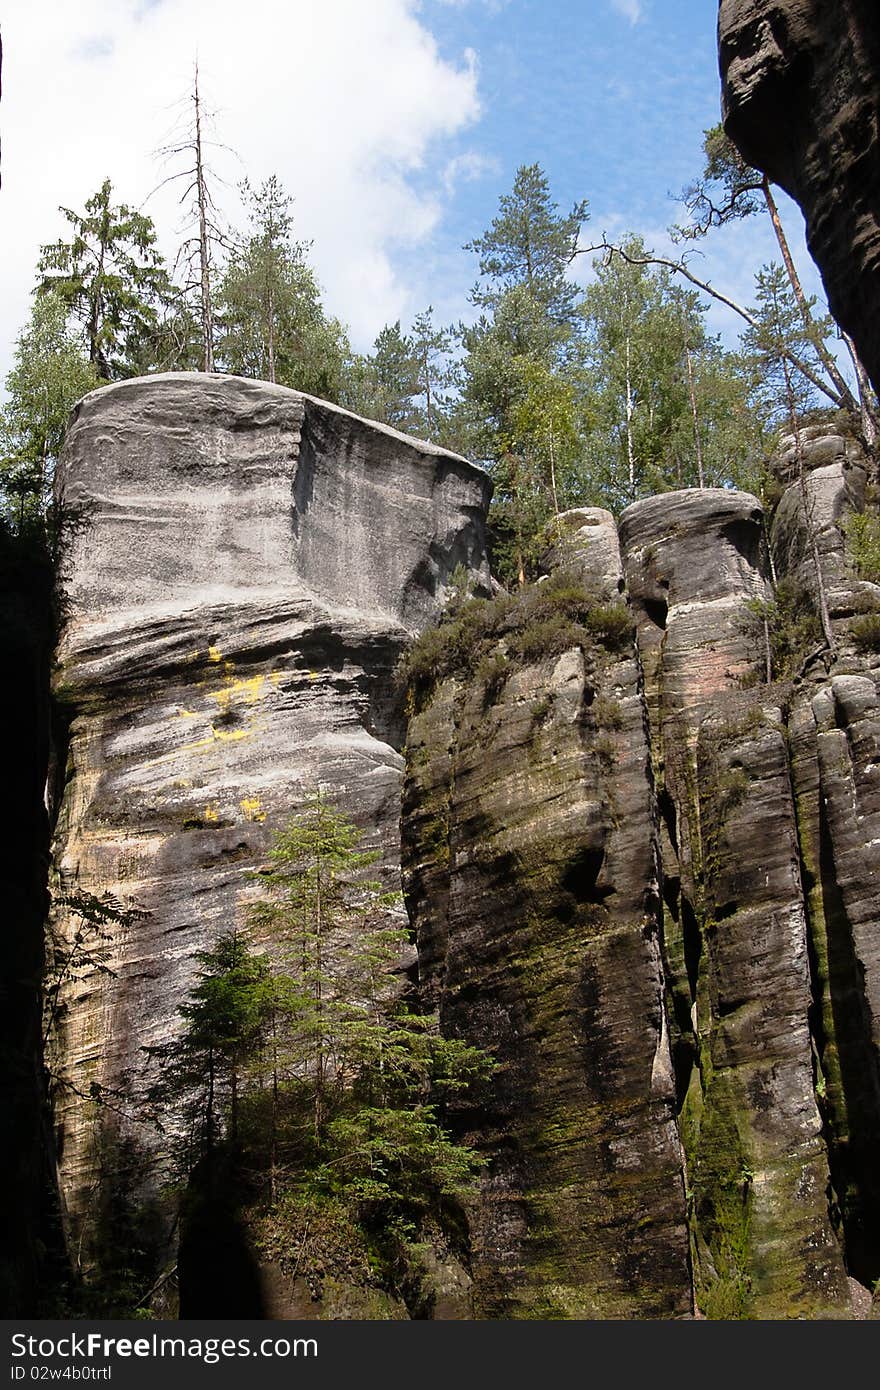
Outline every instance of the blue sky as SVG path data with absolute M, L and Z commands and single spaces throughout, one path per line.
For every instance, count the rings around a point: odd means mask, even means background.
M 444 53 L 451 56 L 470 46 L 478 55 L 480 94 L 485 108 L 477 129 L 467 132 L 468 141 L 497 162 L 497 169 L 461 194 L 449 220 L 449 234 L 465 240 L 473 226 L 483 227 L 492 216 L 499 191 L 510 186 L 517 165 L 539 161 L 545 169 L 560 203 L 569 204 L 579 197 L 589 197 L 597 228 L 603 214 L 625 216 L 633 226 L 666 223 L 674 210 L 667 197 L 693 176 L 704 128 L 720 119 L 713 4 L 690 0 L 646 0 L 638 7 L 599 0 L 514 0 L 500 6 L 477 2 L 456 6 L 428 0 L 423 11 Z
M 218 137 L 238 152 L 214 156 L 227 183 L 218 196 L 233 224 L 242 217 L 234 186 L 246 172 L 255 184 L 274 172 L 294 197 L 297 235 L 313 240 L 312 255 L 330 310 L 350 325 L 354 345 L 365 350 L 385 322 L 410 319 L 431 301 L 441 322 L 466 315 L 477 262 L 461 246 L 487 227 L 520 164 L 539 162 L 563 208 L 586 196 L 593 214 L 586 235 L 638 231 L 655 249 L 668 249 L 665 230 L 678 214 L 672 198 L 700 167 L 702 131 L 720 118 L 713 0 L 250 0 L 244 12 L 239 0 L 7 0 L 4 7 L 3 182 L 0 206 L 0 380 L 8 369 L 15 335 L 27 318 L 38 248 L 66 232 L 58 204 L 79 208 L 108 175 L 118 198 L 152 213 L 170 260 L 185 231 L 171 188 L 153 192 L 162 175 L 154 150 L 168 138 L 198 56 L 204 96 L 217 110 Z M 770 231 L 756 220 L 712 238 L 694 269 L 740 297 L 749 297 L 752 270 L 774 254 Z M 730 316 L 713 310 L 712 326 L 734 340 Z M 785 215 L 798 242 L 801 215 L 789 204 Z M 586 256 L 577 272 L 590 274 Z

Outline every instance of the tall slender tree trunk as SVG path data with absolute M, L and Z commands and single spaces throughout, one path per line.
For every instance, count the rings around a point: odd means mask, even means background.
M 813 508 L 807 485 L 801 430 L 798 420 L 795 395 L 788 361 L 782 360 L 790 421 L 795 441 L 796 464 L 800 494 L 808 540 L 808 545 L 815 572 L 820 619 L 824 636 L 830 653 L 836 653 L 836 643 L 830 619 L 824 580 L 813 521 Z
M 214 372 L 214 356 L 213 345 L 214 335 L 212 302 L 210 280 L 210 250 L 208 233 L 207 192 L 204 170 L 201 129 L 201 108 L 198 78 L 198 68 L 196 68 L 194 89 L 195 121 L 196 186 L 198 211 L 201 313 L 202 323 L 204 372 Z
M 426 342 L 421 352 L 418 363 L 422 376 L 421 382 L 426 404 L 425 409 L 426 429 L 428 439 L 432 439 L 434 424 L 434 403 L 432 397 L 429 347 Z
M 762 190 L 789 280 L 805 326 L 809 333 L 828 375 L 840 397 L 842 406 L 863 418 L 863 412 L 859 407 L 833 356 L 815 330 L 816 326 L 794 261 L 768 177 L 764 175 L 762 182 Z M 876 439 L 876 421 L 874 431 Z
M 551 482 L 551 487 L 557 530 L 557 534 L 561 536 L 560 512 L 558 499 L 555 466 L 554 437 L 552 426 L 549 435 L 549 447 Z
M 862 429 L 873 467 L 872 471 L 876 472 L 877 459 L 876 452 L 879 426 L 873 403 L 874 397 L 872 385 L 853 340 L 847 333 L 843 333 L 842 338 L 852 360 L 858 385 L 860 410 Z
M 626 429 L 629 493 L 631 502 L 636 500 L 636 466 L 633 431 L 634 406 L 631 376 L 631 341 L 628 334 L 625 341 L 626 379 Z
M 684 346 L 687 370 L 689 394 L 694 430 L 695 454 L 699 488 L 705 488 L 704 466 L 699 415 L 696 396 L 692 357 L 690 349 L 686 327 L 683 321 L 684 335 Z
M 270 282 L 268 289 L 268 331 L 267 335 L 268 345 L 268 380 L 274 384 L 276 380 L 275 354 L 274 307 L 274 293 Z

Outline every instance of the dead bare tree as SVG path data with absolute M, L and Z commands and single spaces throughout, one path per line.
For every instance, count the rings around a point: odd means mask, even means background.
M 181 244 L 174 265 L 174 277 L 182 275 L 180 292 L 183 303 L 194 313 L 198 321 L 203 371 L 215 371 L 214 343 L 215 329 L 213 298 L 214 271 L 218 255 L 229 248 L 230 239 L 223 225 L 212 191 L 212 185 L 221 181 L 206 160 L 206 152 L 209 148 L 229 150 L 227 146 L 207 137 L 215 114 L 206 108 L 200 91 L 198 62 L 196 63 L 192 90 L 186 100 L 191 109 L 190 118 L 168 144 L 159 149 L 158 156 L 164 165 L 184 158 L 186 166 L 169 174 L 156 188 L 175 182 L 186 181 L 178 203 L 185 209 L 187 235 Z

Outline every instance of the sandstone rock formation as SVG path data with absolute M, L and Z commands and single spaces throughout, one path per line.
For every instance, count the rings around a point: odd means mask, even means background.
M 143 915 L 113 936 L 103 962 L 114 975 L 90 971 L 64 991 L 53 1040 L 59 1159 L 69 1227 L 77 1239 L 88 1222 L 97 1181 L 95 1094 L 113 1098 L 122 1114 L 150 1067 L 145 1049 L 170 1037 L 193 977 L 193 953 L 240 920 L 253 888 L 247 876 L 265 853 L 268 837 L 318 785 L 340 801 L 383 854 L 383 871 L 393 882 L 397 875 L 401 723 L 390 675 L 406 637 L 440 609 L 453 568 L 463 563 L 477 584 L 488 582 L 482 531 L 489 485 L 482 473 L 460 458 L 287 389 L 233 378 L 178 374 L 130 381 L 94 392 L 81 403 L 67 439 L 57 483 L 68 536 L 60 580 L 65 619 L 53 687 L 67 725 L 67 772 L 55 837 L 55 865 L 61 891 L 108 892 Z M 62 917 L 55 929 L 69 941 L 79 923 Z
M 500 1065 L 491 1088 L 458 1117 L 467 1135 L 491 1160 L 470 1217 L 474 1307 L 479 1318 L 683 1317 L 692 1310 L 683 1179 L 665 1015 L 657 852 L 649 760 L 638 667 L 625 619 L 619 651 L 600 642 L 516 661 L 501 641 L 471 681 L 451 677 L 436 690 L 410 725 L 403 821 L 404 875 L 408 907 L 417 935 L 422 985 L 439 1008 L 442 1028 L 492 1052 Z M 612 518 L 595 510 L 563 517 L 566 533 L 555 550 L 568 569 L 619 603 L 620 560 Z
M 851 1271 L 870 1286 L 880 1274 L 880 1040 L 876 925 L 880 908 L 876 875 L 880 797 L 877 762 L 880 745 L 880 657 L 853 641 L 853 631 L 867 612 L 880 609 L 880 587 L 855 575 L 843 534 L 848 513 L 862 511 L 865 495 L 864 467 L 858 449 L 832 432 L 816 427 L 802 431 L 808 497 L 806 516 L 798 485 L 791 480 L 790 445 L 785 442 L 775 465 L 781 481 L 788 485 L 775 512 L 770 538 L 778 571 L 815 596 L 815 574 L 805 555 L 808 532 L 816 534 L 837 649 L 832 658 L 825 652 L 808 660 L 788 699 L 787 732 L 805 897 L 808 911 L 815 1005 L 814 1043 L 817 1055 L 817 1091 L 829 1141 L 832 1178 Z
M 694 1204 L 694 1255 L 698 1302 L 714 1315 L 825 1316 L 846 1311 L 848 1298 L 840 1249 L 832 1231 L 825 1193 L 829 1173 L 812 1076 L 807 926 L 801 891 L 795 820 L 780 713 L 772 704 L 741 695 L 740 686 L 756 657 L 747 604 L 769 598 L 760 504 L 750 494 L 711 489 L 658 496 L 633 505 L 621 516 L 621 545 L 644 667 L 655 769 L 664 830 L 662 842 L 666 945 L 674 1017 L 673 1034 L 680 1090 L 684 1096 L 681 1125 Z
M 87 1248 L 97 1210 L 108 1211 L 100 1116 L 124 1113 L 151 1066 L 143 1047 L 168 1039 L 194 974 L 193 953 L 244 916 L 270 832 L 320 784 L 366 829 L 392 885 L 402 869 L 424 1006 L 438 1009 L 442 1030 L 495 1054 L 493 1078 L 450 1106 L 456 1131 L 488 1159 L 456 1248 L 440 1239 L 425 1255 L 425 1296 L 415 1315 L 442 1318 L 851 1317 L 880 1273 L 880 903 L 875 868 L 880 832 L 880 654 L 855 633 L 860 611 L 880 607 L 880 588 L 853 574 L 843 519 L 865 503 L 864 467 L 849 441 L 825 428 L 805 429 L 806 511 L 789 441 L 777 461 L 781 497 L 769 530 L 756 497 L 724 489 L 688 490 L 635 503 L 619 522 L 597 507 L 562 515 L 542 562 L 546 578 L 525 593 L 476 606 L 471 649 L 414 684 L 407 737 L 390 672 L 409 637 L 441 613 L 453 569 L 462 564 L 484 596 L 492 592 L 482 544 L 488 480 L 464 460 L 288 390 L 230 378 L 179 375 L 123 383 L 86 397 L 72 426 L 58 479 L 67 535 L 60 586 L 66 614 L 54 678 L 64 782 L 55 833 L 56 887 L 111 894 L 138 912 L 104 944 L 112 972 L 78 970 L 61 989 L 50 1051 L 67 1231 Z M 268 1256 L 258 1273 L 248 1251 L 223 1313 L 262 1282 L 263 1311 L 278 1317 L 410 1317 L 414 1309 L 385 1288 L 328 1277 L 320 1294 Z M 764 622 L 772 572 L 815 600 L 814 539 L 832 614 L 834 651 L 819 639 L 768 685 Z M 224 1213 L 222 1192 L 201 1211 L 211 1244 Z M 187 1316 L 221 1306 L 190 1283 Z M 62 912 L 53 927 L 70 946 L 78 921 Z
M 880 94 L 880 16 L 871 0 L 720 0 L 719 41 L 725 128 L 749 162 L 761 169 L 799 202 L 805 214 L 809 247 L 821 270 L 833 314 L 852 336 L 876 387 L 880 385 Z

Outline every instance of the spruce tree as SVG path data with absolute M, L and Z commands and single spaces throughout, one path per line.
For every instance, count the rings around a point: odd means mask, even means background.
M 111 180 L 106 179 L 97 193 L 88 199 L 81 214 L 63 206 L 60 210 L 73 229 L 73 239 L 43 246 L 38 266 L 37 295 L 53 292 L 82 326 L 90 364 L 101 378 L 110 382 L 133 374 L 133 363 L 157 329 L 159 309 L 169 295 L 169 279 L 156 243 L 156 233 L 151 219 L 123 204 L 113 206 Z

